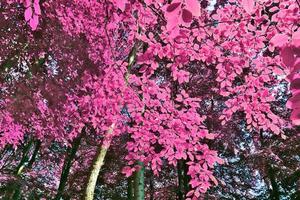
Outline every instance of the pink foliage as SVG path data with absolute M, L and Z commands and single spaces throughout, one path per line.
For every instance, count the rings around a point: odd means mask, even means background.
M 294 1 L 278 1 L 278 5 L 269 0 L 261 1 L 248 0 L 230 1 L 223 6 L 216 7 L 211 11 L 201 7 L 200 1 L 195 0 L 155 1 L 128 1 L 124 0 L 98 1 L 94 0 L 50 1 L 44 2 L 42 15 L 39 0 L 18 2 L 24 4 L 24 19 L 34 31 L 39 27 L 41 17 L 45 22 L 54 21 L 62 27 L 62 32 L 84 43 L 85 62 L 79 59 L 80 55 L 70 53 L 62 55 L 79 62 L 79 68 L 71 66 L 66 76 L 73 81 L 75 86 L 66 85 L 66 77 L 44 84 L 42 89 L 34 91 L 34 95 L 23 102 L 27 110 L 31 110 L 30 117 L 22 112 L 12 113 L 17 110 L 12 104 L 1 112 L 0 125 L 1 131 L 0 146 L 10 143 L 16 145 L 26 132 L 33 132 L 35 137 L 45 140 L 50 138 L 61 142 L 72 141 L 86 124 L 90 124 L 98 135 L 103 137 L 104 141 L 110 141 L 122 134 L 129 134 L 130 140 L 127 144 L 127 153 L 126 160 L 129 165 L 122 170 L 125 175 L 130 176 L 135 169 L 135 161 L 141 161 L 156 174 L 160 173 L 164 162 L 174 167 L 181 160 L 186 160 L 189 167 L 188 172 L 192 189 L 187 195 L 196 200 L 214 184 L 219 184 L 213 174 L 214 165 L 224 163 L 215 150 L 210 149 L 207 143 L 219 135 L 222 131 L 213 132 L 207 125 L 208 116 L 200 112 L 209 106 L 209 100 L 215 100 L 218 108 L 218 115 L 214 122 L 223 126 L 238 113 L 243 113 L 247 129 L 254 133 L 263 130 L 284 137 L 282 129 L 289 127 L 289 123 L 274 112 L 272 105 L 281 83 L 280 77 L 288 71 L 293 95 L 288 104 L 293 110 L 291 119 L 296 125 L 300 125 L 299 89 L 300 49 L 300 29 L 294 24 L 299 24 L 299 9 Z M 198 88 L 194 81 L 198 78 L 198 82 L 212 81 L 205 77 L 215 72 L 215 87 L 207 88 L 209 95 L 195 92 Z M 208 72 L 203 74 L 193 69 L 204 65 Z M 264 13 L 266 7 L 272 7 L 274 12 L 271 17 Z M 108 135 L 107 131 L 113 124 L 115 127 L 112 135 Z M 65 94 L 60 94 L 60 88 L 69 88 Z M 17 102 L 12 96 L 7 99 Z
M 281 47 L 281 53 L 280 53 L 283 65 L 287 68 L 290 73 L 287 77 L 290 82 L 290 89 L 292 93 L 292 96 L 287 103 L 287 107 L 291 109 L 292 109 L 291 117 L 290 117 L 292 122 L 296 125 L 300 125 L 300 109 L 299 105 L 300 101 L 299 94 L 300 84 L 299 80 L 300 58 L 299 34 L 299 30 L 295 32 L 294 32 L 290 38 L 286 35 L 283 37 L 286 39 L 282 40 L 282 35 L 280 38 L 278 38 L 281 39 L 279 42 L 281 44 L 277 47 Z
M 10 113 L 6 112 L 1 112 L 0 119 L 0 131 L 1 129 L 0 136 L 0 148 L 2 148 L 7 144 L 12 144 L 15 148 L 23 139 L 24 133 L 21 125 L 15 123 Z

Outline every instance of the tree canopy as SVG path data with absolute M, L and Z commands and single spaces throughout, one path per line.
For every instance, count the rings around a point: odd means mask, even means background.
M 0 71 L 0 189 L 0 196 L 9 199 L 36 199 L 41 198 L 54 199 L 91 199 L 95 198 L 110 199 L 121 199 L 126 193 L 128 199 L 216 199 L 295 199 L 299 197 L 300 146 L 298 128 L 300 124 L 300 78 L 298 72 L 300 68 L 300 4 L 298 0 L 219 0 L 215 1 L 199 0 L 73 0 L 7 0 L 0 2 Z M 121 186 L 110 191 L 108 184 Z M 155 193 L 155 188 L 159 188 L 161 194 Z M 127 193 L 124 184 L 128 186 Z

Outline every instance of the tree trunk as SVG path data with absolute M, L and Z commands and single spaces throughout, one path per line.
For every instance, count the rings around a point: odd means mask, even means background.
M 276 176 L 276 173 L 274 169 L 271 164 L 268 164 L 268 176 L 269 176 L 272 188 L 272 190 L 270 192 L 270 199 L 273 200 L 280 200 L 280 194 L 279 187 L 276 181 L 275 174 Z
M 110 135 L 112 134 L 115 124 L 112 124 L 108 131 L 105 139 L 104 140 L 102 145 L 98 147 L 97 152 L 95 156 L 95 158 L 92 164 L 92 168 L 89 176 L 87 186 L 85 191 L 84 198 L 86 200 L 93 200 L 94 194 L 95 189 L 99 173 L 104 163 L 104 159 L 106 155 L 108 149 L 111 143 L 111 139 L 112 139 Z
M 139 161 L 137 163 L 140 168 L 139 170 L 134 173 L 134 200 L 142 200 L 146 199 L 144 197 L 144 166 L 143 162 Z
M 33 153 L 30 160 L 29 161 L 28 166 L 26 167 L 31 168 L 32 168 L 33 163 L 34 163 L 36 158 L 41 145 L 41 141 L 37 140 L 36 143 L 36 145 Z
M 188 170 L 188 166 L 186 165 L 186 161 L 182 160 L 178 161 L 177 165 L 178 183 L 178 194 L 177 192 L 178 198 L 180 200 L 184 200 L 186 195 L 190 189 L 189 184 L 190 179 L 188 175 L 187 174 Z
M 134 198 L 134 192 L 133 188 L 134 189 L 133 185 L 133 181 L 132 176 L 130 177 L 128 177 L 127 182 L 128 180 L 127 191 L 127 200 L 133 200 Z
M 36 143 L 36 145 L 33 153 L 30 159 L 29 159 L 28 154 L 31 148 L 33 142 L 31 140 L 27 147 L 25 147 L 24 152 L 23 158 L 22 159 L 20 163 L 17 168 L 16 174 L 18 175 L 16 176 L 20 176 L 25 166 L 27 161 L 30 160 L 29 161 L 26 168 L 30 169 L 32 166 L 35 160 L 40 147 L 41 142 L 37 140 Z M 12 199 L 15 200 L 20 199 L 21 197 L 21 183 L 17 183 L 13 192 L 13 196 Z
M 284 179 L 283 178 L 282 184 L 284 185 L 281 185 L 285 188 L 291 188 L 300 178 L 300 170 L 297 170 L 289 176 Z
M 12 145 L 5 145 L 5 148 L 1 151 L 0 156 L 0 160 L 2 160 L 4 156 L 5 156 L 8 151 L 12 150 Z
M 25 166 L 25 165 L 29 158 L 28 159 L 28 154 L 31 148 L 33 142 L 31 139 L 28 144 L 25 147 L 23 151 L 23 155 L 21 160 L 15 172 L 16 175 L 20 175 L 21 174 L 23 169 Z
M 16 168 L 15 172 L 13 173 L 16 175 L 17 179 L 14 184 L 13 184 L 9 186 L 7 191 L 6 192 L 6 197 L 5 195 L 4 199 L 12 199 L 16 200 L 20 199 L 20 191 L 21 189 L 20 176 L 29 158 L 28 159 L 28 155 L 32 146 L 33 142 L 33 140 L 30 140 L 27 145 L 26 144 L 22 152 L 22 157 L 20 162 Z
M 177 194 L 178 196 L 178 200 L 184 200 L 185 194 L 184 189 L 185 191 L 184 186 L 184 170 L 182 164 L 183 166 L 183 162 L 182 161 L 178 161 L 177 166 L 178 183 L 178 190 Z
M 150 200 L 154 200 L 154 188 L 155 190 L 154 186 L 154 182 L 153 173 L 154 172 L 150 171 L 150 181 L 149 185 L 150 189 L 149 187 L 150 193 L 149 191 L 150 195 Z
M 17 200 L 20 198 L 14 198 L 16 197 L 15 192 L 16 191 L 18 191 L 21 186 L 20 187 L 20 183 L 17 179 L 17 181 L 13 181 L 9 182 L 8 183 L 3 189 L 5 191 L 5 195 L 3 199 L 4 200 Z
M 18 183 L 16 186 L 15 191 L 14 189 L 14 193 L 12 199 L 13 200 L 17 200 L 21 199 L 21 183 Z
M 67 184 L 68 176 L 72 165 L 72 161 L 73 161 L 76 155 L 76 153 L 79 147 L 81 140 L 82 137 L 85 132 L 85 128 L 83 128 L 82 132 L 77 138 L 76 137 L 72 143 L 72 146 L 68 149 L 67 154 L 65 158 L 63 167 L 61 175 L 60 182 L 57 192 L 56 197 L 55 195 L 55 200 L 60 200 L 64 192 L 66 184 Z
M 188 174 L 188 165 L 185 163 L 188 161 L 183 161 L 184 175 L 183 179 L 184 185 L 184 190 L 186 195 L 191 189 L 190 185 L 189 184 L 189 183 L 191 179 L 191 178 Z

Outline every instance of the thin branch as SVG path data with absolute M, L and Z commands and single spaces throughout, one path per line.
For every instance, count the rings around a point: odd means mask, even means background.
M 300 8 L 300 4 L 299 0 L 296 0 L 296 4 L 297 3 L 299 8 Z
M 105 28 L 105 33 L 108 39 L 108 41 L 112 55 L 113 55 L 114 59 L 116 58 L 114 54 L 114 53 L 111 43 L 109 35 L 107 30 L 107 26 L 109 18 L 108 5 L 107 1 L 105 0 L 105 5 L 106 17 L 105 22 L 105 26 L 104 30 Z

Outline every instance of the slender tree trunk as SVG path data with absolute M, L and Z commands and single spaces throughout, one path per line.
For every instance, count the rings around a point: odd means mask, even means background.
M 20 163 L 17 168 L 16 174 L 19 176 L 21 175 L 23 170 L 25 166 L 27 168 L 31 168 L 35 160 L 39 150 L 41 143 L 41 142 L 37 140 L 36 143 L 36 145 L 33 153 L 30 159 L 29 159 L 28 155 L 29 152 L 33 143 L 31 140 L 27 147 L 25 147 L 24 152 L 23 158 L 22 159 Z M 20 199 L 21 197 L 21 183 L 17 183 L 13 192 L 13 196 L 12 199 L 15 200 Z M 26 165 L 26 163 L 29 160 L 28 164 Z
M 21 174 L 29 158 L 28 159 L 28 155 L 32 146 L 33 142 L 31 139 L 26 146 L 25 144 L 25 146 L 22 153 L 22 157 L 20 162 L 16 168 L 16 169 L 14 173 L 17 177 L 18 178 L 16 182 L 10 186 L 9 185 L 7 192 L 6 190 L 6 195 L 4 199 L 9 199 L 18 200 L 20 197 L 21 184 L 19 182 L 19 177 Z
M 133 200 L 134 198 L 134 192 L 133 188 L 134 189 L 133 185 L 133 181 L 132 176 L 130 177 L 128 177 L 127 182 L 128 180 L 127 191 L 127 200 Z
M 92 164 L 92 166 L 88 180 L 87 185 L 85 192 L 84 197 L 85 200 L 93 200 L 94 194 L 95 189 L 99 173 L 104 163 L 104 161 L 107 151 L 110 146 L 111 142 L 111 135 L 114 129 L 115 124 L 112 124 L 108 131 L 105 139 L 104 140 L 102 145 L 98 147 L 97 152 L 95 156 L 95 158 Z
M 28 144 L 24 147 L 22 158 L 15 172 L 16 175 L 20 175 L 21 174 L 23 169 L 25 166 L 25 165 L 29 158 L 28 159 L 28 154 L 32 146 L 33 142 L 31 139 Z
M 32 168 L 33 163 L 34 163 L 38 153 L 41 145 L 41 141 L 37 140 L 36 143 L 36 145 L 33 153 L 30 160 L 29 159 L 28 166 L 26 167 L 31 168 Z
M 189 183 L 191 179 L 189 175 L 188 174 L 188 165 L 185 163 L 188 161 L 182 161 L 183 163 L 184 175 L 183 179 L 184 185 L 184 190 L 186 195 L 191 189 L 190 185 L 189 184 Z
M 183 160 L 179 160 L 181 161 L 178 161 L 177 165 L 178 183 L 178 193 L 177 191 L 178 199 L 180 200 L 184 200 L 186 195 L 190 189 L 189 184 L 190 178 L 187 173 L 188 171 L 188 167 L 186 163 L 187 162 Z
M 300 178 L 300 170 L 296 170 L 295 172 L 294 170 L 294 173 L 284 179 L 282 182 L 283 185 L 281 185 L 285 188 L 289 188 L 293 186 Z
M 3 199 L 4 200 L 18 200 L 18 198 L 15 198 L 15 191 L 19 189 L 20 187 L 19 182 L 17 181 L 12 181 L 11 183 L 10 181 L 4 189 L 5 191 L 5 195 Z
M 12 199 L 13 200 L 17 200 L 21 199 L 21 183 L 18 183 L 16 186 L 15 191 L 14 189 L 14 193 Z
M 1 151 L 0 156 L 0 160 L 4 159 L 3 158 L 6 154 L 6 153 L 12 149 L 12 146 L 10 145 L 6 145 L 4 149 Z
M 268 164 L 268 176 L 269 176 L 272 188 L 272 190 L 270 192 L 270 199 L 273 200 L 280 200 L 280 194 L 279 187 L 276 181 L 275 176 L 276 173 L 274 169 L 271 164 Z
M 68 176 L 72 165 L 72 161 L 73 161 L 75 157 L 81 141 L 81 139 L 85 131 L 85 128 L 83 128 L 82 133 L 72 142 L 72 146 L 68 149 L 67 154 L 65 158 L 63 167 L 61 175 L 60 182 L 57 192 L 56 197 L 55 195 L 55 200 L 60 200 L 64 192 L 66 184 L 67 184 Z
M 134 200 L 143 200 L 145 199 L 144 194 L 144 166 L 143 162 L 139 161 L 137 163 L 140 168 L 139 170 L 134 173 Z
M 178 200 L 184 200 L 185 194 L 184 189 L 185 191 L 184 186 L 184 170 L 182 164 L 183 166 L 183 162 L 182 161 L 178 161 L 177 166 L 178 183 L 178 190 L 177 194 L 178 196 Z
M 154 186 L 154 182 L 153 173 L 151 170 L 150 175 L 150 181 L 149 185 L 150 189 L 149 188 L 150 192 L 150 200 L 154 200 L 154 188 L 155 190 Z

